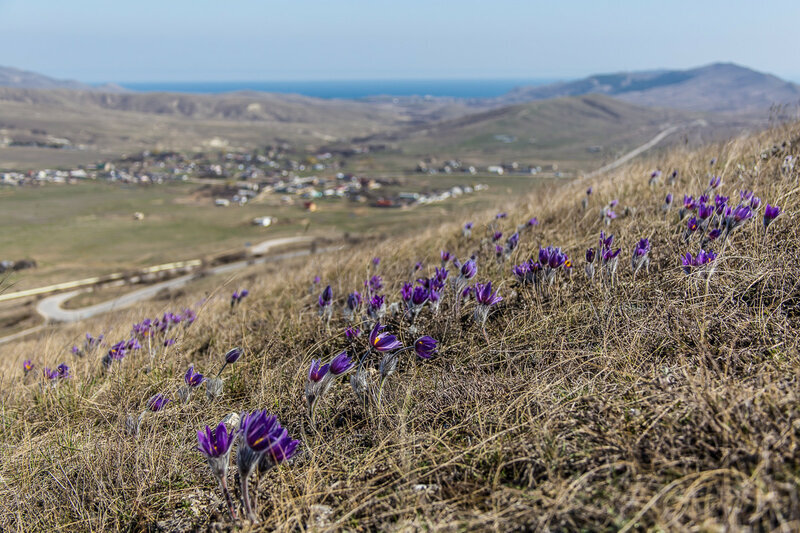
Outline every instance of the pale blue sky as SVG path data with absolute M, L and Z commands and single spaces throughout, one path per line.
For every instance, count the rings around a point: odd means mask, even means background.
M 657 68 L 685 68 L 720 61 L 730 61 L 800 81 L 800 42 L 797 37 L 800 1 L 677 0 L 645 1 L 423 0 L 388 1 L 384 0 L 135 0 L 0 0 L 0 64 L 83 81 L 274 80 L 417 78 L 572 78 L 594 73 Z

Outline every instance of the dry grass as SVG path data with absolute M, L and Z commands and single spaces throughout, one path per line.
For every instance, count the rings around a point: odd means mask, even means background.
M 524 237 L 513 261 L 498 266 L 488 245 L 480 253 L 478 281 L 494 280 L 505 299 L 488 319 L 488 345 L 469 318 L 472 303 L 464 309 L 464 321 L 448 323 L 448 302 L 437 317 L 424 310 L 419 330 L 441 340 L 441 354 L 425 363 L 408 356 L 387 383 L 382 410 L 365 413 L 345 382 L 337 383 L 321 403 L 315 431 L 308 422 L 302 391 L 310 358 L 330 356 L 346 346 L 338 316 L 329 335 L 319 321 L 307 285 L 316 272 L 332 285 L 340 303 L 347 292 L 361 287 L 373 254 L 384 258 L 380 268 L 392 301 L 416 260 L 438 265 L 438 250 L 448 249 L 463 257 L 476 250 L 478 239 L 462 240 L 457 223 L 414 236 L 284 267 L 250 284 L 252 295 L 232 314 L 225 298 L 237 284 L 231 283 L 200 307 L 198 321 L 183 333 L 177 345 L 148 372 L 145 354 L 125 359 L 121 371 L 104 375 L 98 357 L 70 361 L 76 377 L 49 390 L 22 378 L 21 359 L 52 366 L 70 357 L 66 349 L 87 330 L 118 340 L 128 335 L 131 322 L 165 311 L 163 301 L 58 331 L 44 339 L 3 347 L 0 495 L 0 528 L 7 530 L 198 530 L 228 527 L 223 504 L 203 458 L 194 450 L 196 430 L 231 413 L 263 407 L 275 413 L 303 447 L 294 461 L 261 476 L 257 500 L 264 530 L 595 530 L 797 530 L 800 526 L 800 321 L 800 242 L 798 173 L 782 174 L 779 166 L 787 153 L 798 157 L 799 124 L 691 152 L 673 151 L 596 180 L 589 212 L 579 206 L 586 183 L 569 184 L 506 208 L 505 232 L 535 214 L 542 224 Z M 725 195 L 744 187 L 787 211 L 766 232 L 756 219 L 733 237 L 708 284 L 685 277 L 676 258 L 688 249 L 680 240 L 681 226 L 660 211 L 668 187 L 647 185 L 652 168 L 679 169 L 680 178 L 672 190 L 678 200 L 705 187 L 711 157 L 717 157 Z M 159 391 L 174 397 L 190 361 L 209 374 L 216 371 L 226 348 L 241 344 L 247 353 L 226 375 L 226 395 L 213 405 L 197 394 L 189 404 L 171 403 L 165 411 L 146 418 L 138 439 L 124 435 L 124 415 L 140 412 L 149 396 Z M 636 210 L 610 226 L 622 248 L 619 283 L 612 289 L 589 283 L 582 272 L 584 248 L 595 244 L 600 230 L 599 205 L 613 198 Z M 543 299 L 516 292 L 509 270 L 541 245 L 563 246 L 576 260 L 575 272 Z M 635 242 L 645 235 L 653 242 L 651 273 L 633 281 L 628 262 Z M 492 214 L 470 214 L 481 236 Z M 398 318 L 389 323 L 407 344 L 413 340 Z

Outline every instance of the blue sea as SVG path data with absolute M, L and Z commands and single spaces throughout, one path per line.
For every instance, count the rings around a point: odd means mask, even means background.
M 171 92 L 213 94 L 240 91 L 254 91 L 295 94 L 326 99 L 359 99 L 378 95 L 401 96 L 425 96 L 471 98 L 485 98 L 503 95 L 515 87 L 547 84 L 556 81 L 552 79 L 537 79 L 500 79 L 478 80 L 474 79 L 452 80 L 349 80 L 327 81 L 270 81 L 180 82 L 140 82 L 118 83 L 124 88 L 140 92 Z

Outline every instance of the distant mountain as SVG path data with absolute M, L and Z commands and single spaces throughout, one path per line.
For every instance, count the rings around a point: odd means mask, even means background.
M 63 89 L 94 90 L 94 87 L 77 81 L 56 79 L 41 74 L 9 67 L 0 66 L 0 86 L 18 88 L 41 89 Z
M 710 65 L 688 70 L 658 70 L 595 75 L 575 81 L 532 87 L 520 87 L 497 99 L 498 103 L 508 104 L 553 98 L 591 94 L 605 94 L 633 104 L 698 111 L 733 112 L 763 110 L 774 104 L 797 103 L 800 99 L 800 86 L 774 76 L 729 63 L 716 63 Z

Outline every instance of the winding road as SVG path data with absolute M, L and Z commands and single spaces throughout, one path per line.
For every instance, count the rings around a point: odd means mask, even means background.
M 277 261 L 309 255 L 313 252 L 309 249 L 302 249 L 269 256 L 260 257 L 212 267 L 200 272 L 185 275 L 135 290 L 105 302 L 78 309 L 62 309 L 61 304 L 83 291 L 78 290 L 58 294 L 45 298 L 38 302 L 36 308 L 37 312 L 49 322 L 75 322 L 115 310 L 124 308 L 140 301 L 152 298 L 162 290 L 180 288 L 200 276 L 223 274 L 235 271 L 250 265 Z M 329 251 L 335 248 L 319 249 L 316 253 Z M 274 244 L 263 249 L 265 250 L 278 245 Z M 280 244 L 287 244 L 286 240 Z
M 44 298 L 37 303 L 36 310 L 45 320 L 46 324 L 37 326 L 0 338 L 0 344 L 13 341 L 44 329 L 47 323 L 67 323 L 76 322 L 108 312 L 128 307 L 138 302 L 152 298 L 162 290 L 179 288 L 201 276 L 224 274 L 236 271 L 250 265 L 277 261 L 336 250 L 341 247 L 331 247 L 319 249 L 313 252 L 311 248 L 286 252 L 269 256 L 263 255 L 272 249 L 279 246 L 313 241 L 313 237 L 307 236 L 277 238 L 262 242 L 249 248 L 249 253 L 255 257 L 244 260 L 212 267 L 138 289 L 101 303 L 78 309 L 65 309 L 61 307 L 64 302 L 87 290 L 84 288 L 56 294 Z

